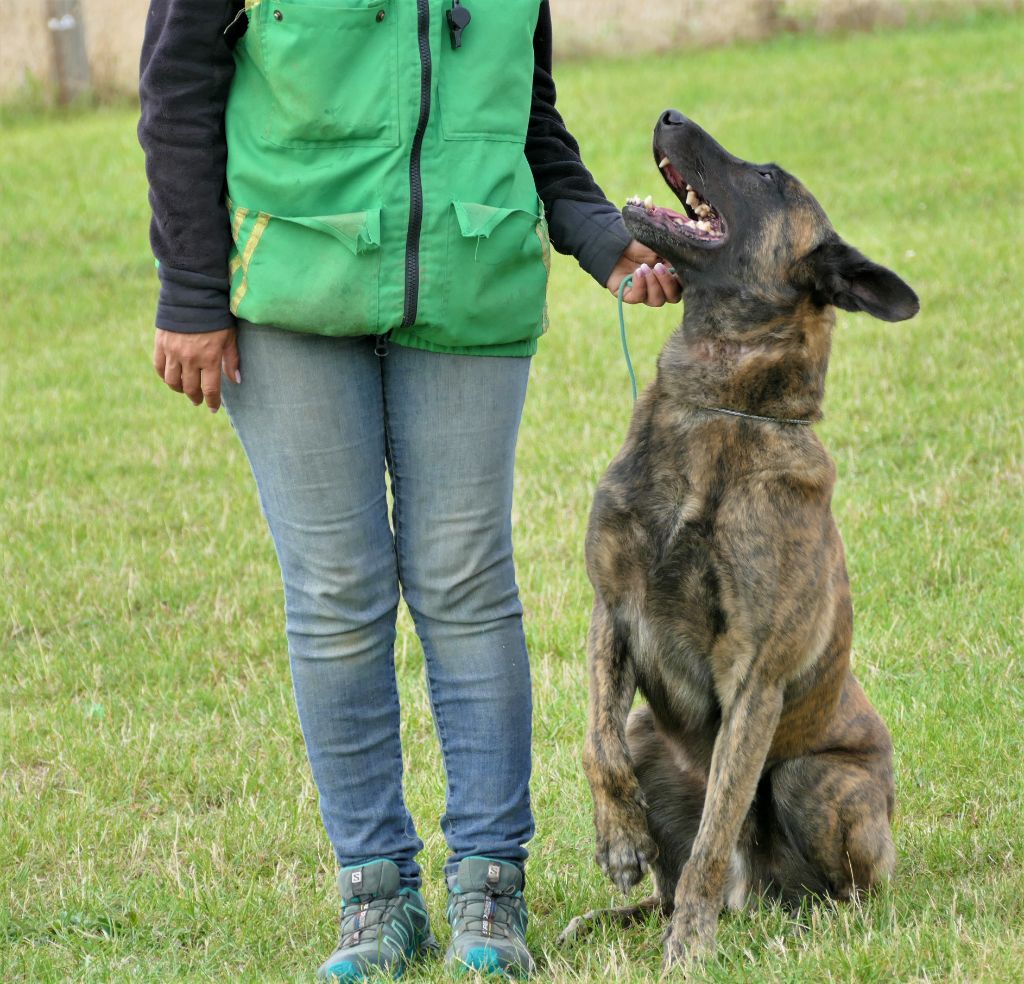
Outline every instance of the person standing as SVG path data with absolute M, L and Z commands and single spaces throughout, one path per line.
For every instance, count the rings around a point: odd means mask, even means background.
M 513 463 L 530 362 L 545 327 L 550 242 L 614 293 L 627 273 L 636 276 L 625 300 L 657 306 L 680 299 L 679 283 L 651 251 L 633 240 L 587 169 L 555 106 L 549 4 L 531 0 L 465 4 L 449 0 L 151 0 L 141 61 L 139 138 L 145 152 L 153 216 L 150 236 L 160 276 L 153 367 L 168 386 L 215 412 L 223 401 L 250 463 L 281 567 L 294 694 L 325 827 L 337 858 L 342 907 L 340 944 L 318 971 L 322 978 L 359 981 L 375 970 L 395 975 L 433 946 L 416 857 L 422 846 L 404 802 L 394 650 L 397 604 L 404 595 L 423 646 L 431 705 L 446 770 L 445 836 L 452 940 L 445 959 L 454 968 L 526 975 L 534 966 L 525 942 L 524 866 L 534 825 L 529 802 L 531 691 L 511 538 Z M 395 507 L 388 514 L 385 473 L 391 477 Z

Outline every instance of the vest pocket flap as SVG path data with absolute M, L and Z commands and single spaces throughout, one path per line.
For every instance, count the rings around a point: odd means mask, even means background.
M 547 272 L 544 224 L 538 198 L 519 198 L 526 207 L 500 207 L 452 199 L 447 218 L 447 269 L 440 313 L 413 329 L 419 336 L 439 345 L 450 347 L 500 345 L 531 342 L 544 331 Z
M 379 313 L 379 277 L 381 258 L 381 209 L 312 216 L 291 216 L 238 206 L 229 201 L 232 234 L 236 243 L 229 262 L 232 286 L 231 309 L 239 318 L 256 323 L 328 335 L 376 333 Z
M 488 238 L 503 220 L 520 210 L 467 202 L 453 201 L 453 205 L 462 236 L 469 238 Z
M 346 246 L 354 255 L 378 249 L 381 243 L 380 222 L 380 208 L 363 211 L 334 215 L 306 217 L 279 217 L 284 221 L 296 224 L 330 235 Z

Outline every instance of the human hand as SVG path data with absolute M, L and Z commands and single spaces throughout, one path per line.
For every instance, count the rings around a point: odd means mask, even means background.
M 678 303 L 682 296 L 682 288 L 677 278 L 655 252 L 634 239 L 627 246 L 608 279 L 606 286 L 613 295 L 617 296 L 622 280 L 628 275 L 633 275 L 633 284 L 624 292 L 623 300 L 629 304 L 644 303 L 652 307 L 659 307 L 667 303 Z
M 216 412 L 221 407 L 221 370 L 237 383 L 241 382 L 236 328 L 232 327 L 216 331 L 197 333 L 172 332 L 157 328 L 155 337 L 153 363 L 156 372 L 172 390 L 186 394 L 196 407 L 205 401 L 211 412 Z

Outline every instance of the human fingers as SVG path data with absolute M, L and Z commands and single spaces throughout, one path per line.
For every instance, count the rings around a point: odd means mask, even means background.
M 236 384 L 241 384 L 240 363 L 240 358 L 237 343 L 237 333 L 232 333 L 225 343 L 221 363 L 224 374 Z
M 181 378 L 181 390 L 191 401 L 196 406 L 203 402 L 202 375 L 200 364 L 193 362 L 187 362 L 182 365 Z
M 213 411 L 219 407 L 221 400 L 220 374 L 222 363 L 227 354 L 234 360 L 234 373 L 238 373 L 235 341 L 236 329 L 231 327 L 210 332 L 184 333 L 158 329 L 155 345 L 154 367 L 159 357 L 163 359 L 163 377 L 166 384 L 177 392 L 185 393 L 195 406 L 207 401 Z
M 651 269 L 647 264 L 643 264 L 632 273 L 632 284 L 623 294 L 624 302 L 632 304 L 645 303 L 648 295 L 648 280 L 651 274 Z
M 183 392 L 182 385 L 182 365 L 175 359 L 169 355 L 165 361 L 163 378 L 166 385 L 173 390 L 179 393 Z
M 653 273 L 662 289 L 666 302 L 675 303 L 681 299 L 682 291 L 680 282 L 664 263 L 658 261 L 653 268 Z
M 154 338 L 153 365 L 156 372 L 161 378 L 164 378 L 166 361 L 166 354 L 164 350 L 163 343 L 162 332 L 156 331 Z
M 647 279 L 647 297 L 645 302 L 647 306 L 654 307 L 661 307 L 666 303 L 665 294 L 661 283 L 657 275 L 652 268 L 646 278 Z
M 211 365 L 203 366 L 201 370 L 201 383 L 202 397 L 210 411 L 216 413 L 221 407 L 221 368 L 220 359 L 218 362 Z

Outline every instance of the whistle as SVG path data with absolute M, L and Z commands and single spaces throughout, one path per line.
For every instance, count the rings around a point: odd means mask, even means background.
M 469 24 L 472 18 L 469 10 L 461 4 L 459 0 L 453 0 L 452 8 L 446 12 L 446 17 L 453 50 L 461 47 L 462 41 L 462 33 Z

